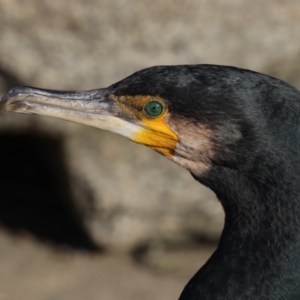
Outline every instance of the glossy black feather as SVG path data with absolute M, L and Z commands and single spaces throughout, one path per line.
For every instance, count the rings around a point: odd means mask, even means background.
M 213 146 L 216 153 L 209 171 L 203 174 L 192 174 L 196 180 L 211 188 L 216 194 L 223 206 L 226 214 L 225 225 L 217 250 L 205 265 L 190 281 L 183 292 L 179 300 L 220 299 L 236 300 L 247 299 L 300 299 L 300 177 L 299 173 L 300 161 L 300 94 L 298 90 L 280 80 L 259 73 L 231 67 L 207 65 L 193 66 L 159 66 L 140 71 L 112 86 L 115 95 L 147 95 L 160 96 L 167 101 L 170 113 L 205 125 L 214 132 Z

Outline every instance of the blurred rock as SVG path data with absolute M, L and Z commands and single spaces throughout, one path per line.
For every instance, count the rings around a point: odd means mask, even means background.
M 281 1 L 245 1 L 231 0 L 224 2 L 216 1 L 169 1 L 136 2 L 132 5 L 127 1 L 88 0 L 70 1 L 0 0 L 0 83 L 1 93 L 16 83 L 56 89 L 86 89 L 106 86 L 141 68 L 159 64 L 208 63 L 231 65 L 276 73 L 270 66 L 276 62 L 297 56 L 300 48 L 299 31 L 300 5 L 298 1 L 289 1 L 287 6 Z M 36 116 L 25 116 L 6 113 L 0 121 L 0 132 L 17 132 L 27 134 L 40 134 L 44 136 L 59 136 L 63 141 L 64 158 L 68 174 L 67 182 L 70 186 L 75 213 L 95 241 L 99 244 L 115 249 L 129 250 L 144 244 L 160 241 L 184 243 L 195 237 L 203 236 L 212 240 L 217 240 L 223 224 L 223 212 L 213 194 L 193 180 L 188 173 L 150 150 L 111 134 L 65 122 Z M 290 70 L 278 77 L 289 78 Z M 296 61 L 288 69 L 295 69 Z
M 267 73 L 273 76 L 281 79 L 286 81 L 291 84 L 300 89 L 300 51 L 294 55 L 285 58 L 275 62 L 272 62 L 268 68 L 267 69 Z

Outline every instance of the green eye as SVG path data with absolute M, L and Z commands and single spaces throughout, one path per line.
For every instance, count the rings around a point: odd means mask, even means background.
M 160 116 L 163 112 L 164 109 L 162 104 L 160 102 L 156 101 L 149 101 L 144 107 L 144 112 L 148 115 L 152 117 L 156 117 Z

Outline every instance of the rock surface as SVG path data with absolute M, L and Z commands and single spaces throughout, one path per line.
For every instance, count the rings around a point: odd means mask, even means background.
M 51 300 L 55 299 L 74 300 L 88 300 L 177 299 L 186 282 L 207 258 L 214 248 L 200 244 L 201 249 L 185 249 L 192 236 L 216 239 L 222 227 L 223 217 L 221 208 L 211 193 L 192 180 L 188 173 L 149 150 L 111 134 L 61 121 L 32 116 L 4 114 L 0 119 L 1 192 L 0 222 L 7 227 L 0 227 L 0 300 Z M 108 85 L 141 68 L 159 64 L 208 63 L 235 65 L 274 75 L 300 87 L 300 22 L 300 2 L 296 0 L 245 0 L 132 1 L 84 0 L 70 1 L 0 0 L 0 96 L 9 88 L 21 84 L 60 89 L 89 89 Z M 81 224 L 97 243 L 118 251 L 135 249 L 136 258 L 143 253 L 147 244 L 154 245 L 148 253 L 144 267 L 138 266 L 123 254 L 91 254 L 73 250 L 88 244 L 83 233 L 74 228 Z M 38 242 L 27 233 L 69 245 L 66 251 L 56 251 L 47 244 Z M 163 251 L 162 240 L 170 240 L 172 251 Z M 23 236 L 13 236 L 7 229 L 23 230 Z

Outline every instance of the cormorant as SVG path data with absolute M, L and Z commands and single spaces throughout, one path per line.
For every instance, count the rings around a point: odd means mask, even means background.
M 206 264 L 191 279 L 180 296 L 180 300 L 195 300 L 204 299 L 219 300 L 300 299 L 300 96 L 300 92 L 283 81 L 252 71 L 227 66 L 207 65 L 182 65 L 178 66 L 157 66 L 144 69 L 106 88 L 86 91 L 60 91 L 40 89 L 29 87 L 16 87 L 5 94 L 1 102 L 2 110 L 45 115 L 93 126 L 120 134 L 138 143 L 148 146 L 189 171 L 196 180 L 212 189 L 216 194 L 225 211 L 225 223 L 218 247 Z

